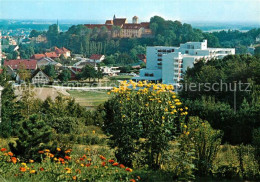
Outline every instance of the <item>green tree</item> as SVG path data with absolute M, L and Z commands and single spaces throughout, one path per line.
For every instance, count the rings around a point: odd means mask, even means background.
M 50 77 L 54 79 L 55 77 L 56 79 L 56 75 L 55 66 L 54 65 L 50 65 L 50 64 L 46 66 L 43 71 L 44 71 L 44 73 L 48 75 Z
M 71 73 L 68 69 L 64 69 L 58 77 L 62 82 L 68 82 L 71 78 Z
M 21 121 L 20 127 L 18 131 L 18 136 L 19 140 L 16 141 L 16 144 L 13 143 L 9 143 L 10 148 L 13 153 L 17 156 L 19 156 L 21 160 L 26 160 L 33 159 L 40 160 L 38 152 L 39 150 L 50 149 L 55 149 L 55 144 L 51 143 L 52 137 L 52 131 L 51 127 L 46 124 L 40 117 L 36 115 L 32 115 L 27 119 Z

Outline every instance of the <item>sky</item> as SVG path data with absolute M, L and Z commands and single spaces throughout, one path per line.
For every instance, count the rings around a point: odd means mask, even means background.
M 196 21 L 197 22 L 260 22 L 260 0 L 0 0 L 0 19 L 41 19 L 52 20 L 56 19 L 63 20 L 91 20 L 95 21 L 101 20 L 112 19 L 114 14 L 118 17 L 125 17 L 129 19 L 136 15 L 143 21 L 149 21 L 150 17 L 157 15 L 161 16 L 166 19 L 190 22 Z

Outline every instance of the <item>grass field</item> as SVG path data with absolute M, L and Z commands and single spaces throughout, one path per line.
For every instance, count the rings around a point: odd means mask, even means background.
M 94 109 L 94 108 L 108 100 L 110 96 L 107 93 L 107 91 L 82 91 L 72 90 L 67 92 L 75 99 L 75 101 L 78 103 L 82 106 L 92 109 Z

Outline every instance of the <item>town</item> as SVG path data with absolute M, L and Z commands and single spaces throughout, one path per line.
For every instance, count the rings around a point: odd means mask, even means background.
M 2 181 L 124 181 L 128 182 L 173 181 L 260 181 L 260 88 L 260 41 L 259 2 L 235 1 L 205 1 L 195 2 L 186 0 L 178 1 L 103 1 L 33 1 L 17 0 L 11 1 L 4 0 L 1 3 L 0 38 L 0 176 Z

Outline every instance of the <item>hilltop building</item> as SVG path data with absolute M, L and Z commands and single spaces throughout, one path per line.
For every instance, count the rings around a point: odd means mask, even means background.
M 172 84 L 178 86 L 179 80 L 183 79 L 183 75 L 189 66 L 190 68 L 194 66 L 198 60 L 203 59 L 208 60 L 214 58 L 221 59 L 227 55 L 231 55 L 235 54 L 235 49 L 231 48 L 207 48 L 207 39 L 202 42 L 188 42 L 179 46 L 181 47 L 167 47 L 163 46 L 147 47 L 147 61 L 145 69 L 140 70 L 140 76 L 132 78 L 136 81 L 142 80 L 146 80 L 154 82 L 161 82 L 167 84 Z
M 116 16 L 114 14 L 113 20 L 106 20 L 105 24 L 85 24 L 86 27 L 90 29 L 92 29 L 96 28 L 101 29 L 102 27 L 106 27 L 107 29 L 107 31 L 110 35 L 111 36 L 115 38 L 129 38 L 134 37 L 138 38 L 145 37 L 152 37 L 152 32 L 150 28 L 149 29 L 150 23 L 148 22 L 144 22 L 138 23 L 138 17 L 136 16 L 135 15 L 132 19 L 132 23 L 128 23 L 127 19 L 125 18 L 116 18 Z

